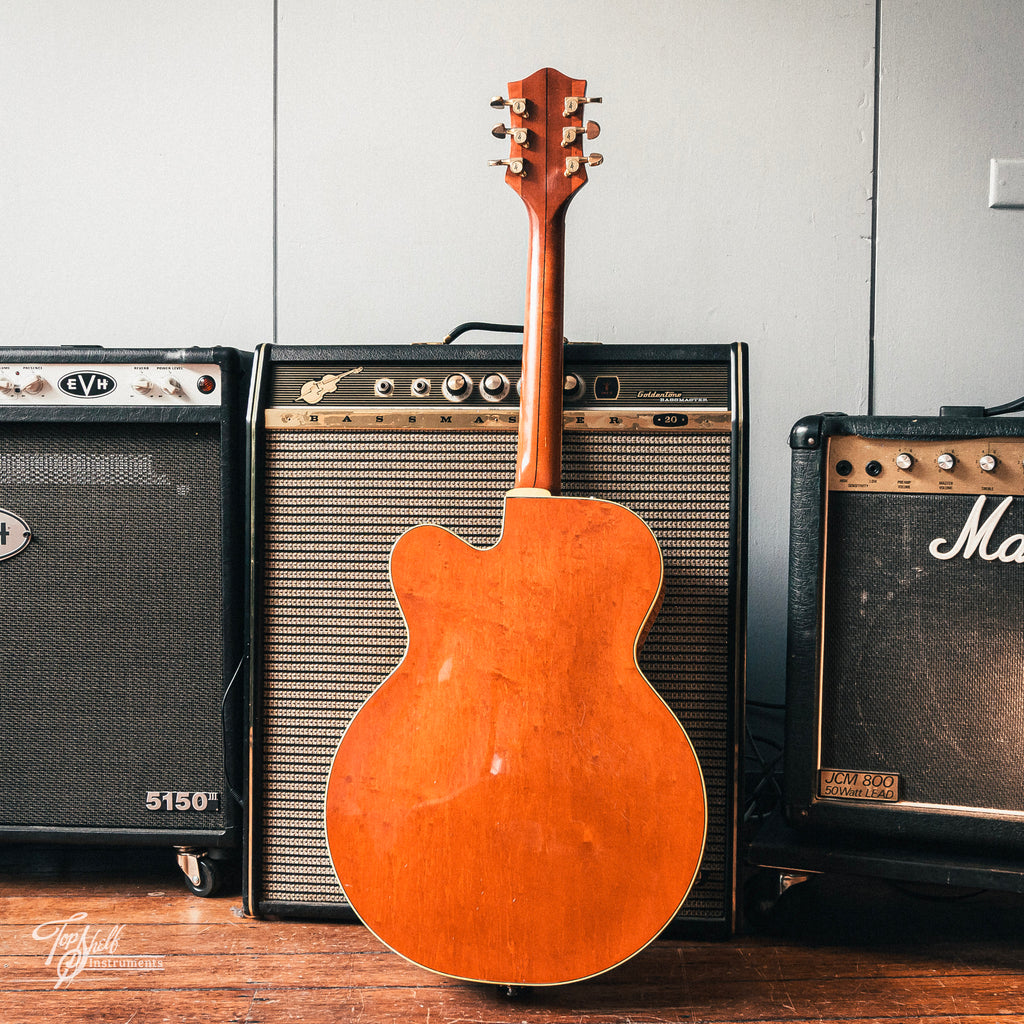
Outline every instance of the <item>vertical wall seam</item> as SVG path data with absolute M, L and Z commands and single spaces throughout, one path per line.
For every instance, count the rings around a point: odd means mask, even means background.
M 878 224 L 880 101 L 882 0 L 875 0 L 874 76 L 872 176 L 869 289 L 869 320 L 867 386 L 867 415 L 875 414 L 875 361 L 877 282 L 877 228 Z
M 272 322 L 271 341 L 276 344 L 278 338 L 278 84 L 279 78 L 278 55 L 278 0 L 273 0 L 272 83 L 272 260 Z

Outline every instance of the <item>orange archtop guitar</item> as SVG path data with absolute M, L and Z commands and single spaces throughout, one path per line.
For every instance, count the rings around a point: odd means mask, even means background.
M 415 526 L 398 540 L 391 554 L 391 580 L 409 631 L 405 658 L 353 718 L 335 754 L 326 795 L 326 838 L 339 882 L 359 918 L 388 946 L 422 967 L 459 978 L 511 986 L 560 984 L 612 969 L 647 945 L 677 913 L 699 868 L 706 828 L 706 802 L 701 771 L 686 732 L 637 667 L 636 654 L 660 604 L 662 567 L 659 545 L 642 520 L 620 505 L 594 499 L 560 497 L 563 371 L 562 296 L 565 210 L 599 156 L 584 157 L 581 142 L 597 130 L 581 121 L 587 84 L 546 68 L 508 87 L 512 127 L 494 129 L 512 138 L 506 178 L 530 213 L 529 262 L 516 480 L 505 501 L 503 533 L 493 548 L 475 549 L 436 525 Z

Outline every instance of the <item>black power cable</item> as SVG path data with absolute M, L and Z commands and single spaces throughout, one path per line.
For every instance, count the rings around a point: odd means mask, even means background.
M 1019 411 L 1024 409 L 1024 396 L 1016 400 L 1001 406 L 994 407 L 984 410 L 983 416 L 991 416 L 1002 415 Z
M 508 333 L 516 333 L 521 334 L 525 331 L 523 325 L 500 324 L 486 322 L 470 321 L 457 326 L 447 334 L 441 344 L 449 344 L 462 334 L 474 330 Z

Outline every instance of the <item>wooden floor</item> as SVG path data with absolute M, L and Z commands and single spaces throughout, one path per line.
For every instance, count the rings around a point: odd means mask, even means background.
M 485 1022 L 626 1022 L 839 1021 L 1024 1022 L 1024 898 L 1005 894 L 896 889 L 884 883 L 833 877 L 816 878 L 788 892 L 771 915 L 734 940 L 687 942 L 661 938 L 626 965 L 586 983 L 510 996 L 494 989 L 464 984 L 422 971 L 385 949 L 358 925 L 245 919 L 237 886 L 210 900 L 187 895 L 169 851 L 144 851 L 112 859 L 109 851 L 0 848 L 0 1023 L 9 1024 L 62 1021 L 149 1024 L 153 1022 L 429 1022 L 433 1024 L 481 1024 Z M 91 952 L 84 958 L 73 955 L 85 943 Z

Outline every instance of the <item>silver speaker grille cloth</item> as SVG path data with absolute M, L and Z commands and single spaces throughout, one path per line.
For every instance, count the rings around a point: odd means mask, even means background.
M 405 629 L 390 587 L 387 568 L 390 549 L 400 534 L 415 524 L 434 521 L 470 543 L 487 547 L 499 538 L 504 495 L 514 475 L 516 435 L 509 432 L 268 431 L 265 440 L 262 597 L 261 798 L 260 901 L 296 904 L 347 905 L 332 868 L 323 833 L 323 799 L 331 760 L 349 719 L 405 654 Z M 567 433 L 564 437 L 563 493 L 619 501 L 642 516 L 661 543 L 665 566 L 665 600 L 642 654 L 641 668 L 682 721 L 696 749 L 705 776 L 709 805 L 709 833 L 700 877 L 680 916 L 720 920 L 725 902 L 727 839 L 731 816 L 729 786 L 730 645 L 729 640 L 730 436 Z M 487 581 L 479 580 L 483 600 Z

